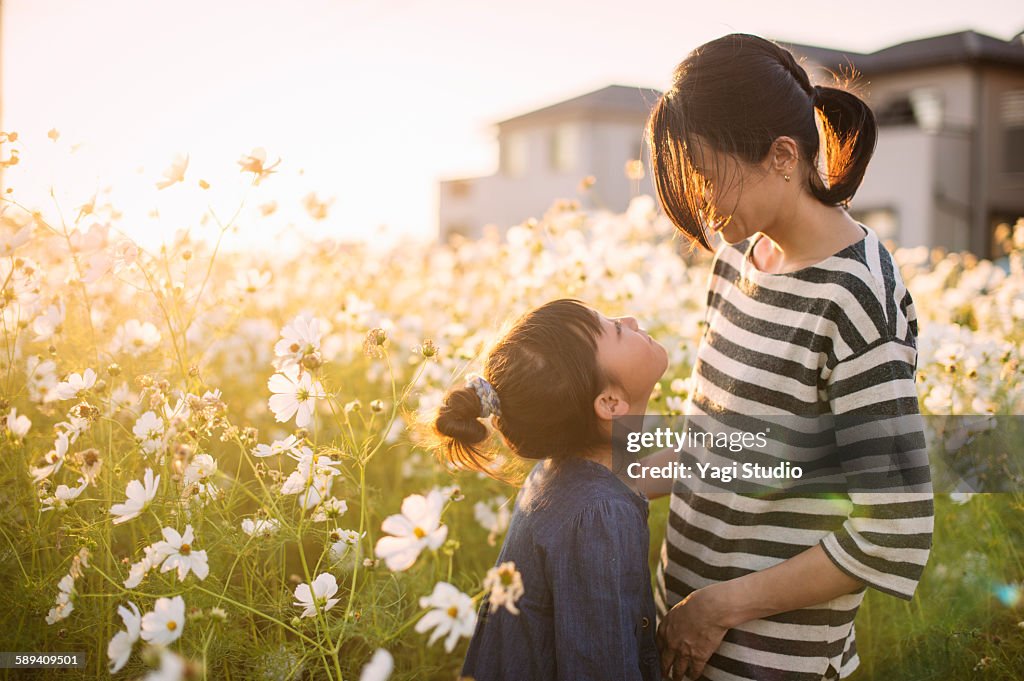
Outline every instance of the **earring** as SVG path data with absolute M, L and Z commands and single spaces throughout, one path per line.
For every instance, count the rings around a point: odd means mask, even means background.
M 784 174 L 784 179 L 786 182 L 790 182 L 791 180 L 791 179 L 790 175 L 786 174 Z

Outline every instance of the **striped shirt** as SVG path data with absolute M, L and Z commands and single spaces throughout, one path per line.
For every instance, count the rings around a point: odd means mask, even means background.
M 806 418 L 808 422 L 833 424 L 807 442 L 787 443 L 784 459 L 810 461 L 820 450 L 820 437 L 828 439 L 839 479 L 870 468 L 851 466 L 852 458 L 907 456 L 916 463 L 911 483 L 888 488 L 853 483 L 830 495 L 791 491 L 760 495 L 738 493 L 721 484 L 721 491 L 696 491 L 677 480 L 671 497 L 668 527 L 658 570 L 656 600 L 660 615 L 696 589 L 773 566 L 819 543 L 837 568 L 875 589 L 910 600 L 930 553 L 933 510 L 923 426 L 915 386 L 917 325 L 913 302 L 890 255 L 868 227 L 865 239 L 810 267 L 790 273 L 772 274 L 758 271 L 751 260 L 755 239 L 717 250 L 709 280 L 706 325 L 693 370 L 693 391 L 686 408 L 688 422 L 709 423 L 723 417 Z M 815 606 L 747 622 L 729 631 L 700 678 L 715 681 L 755 680 L 817 681 L 828 675 L 848 676 L 858 664 L 853 625 L 865 588 Z M 899 435 L 886 441 L 861 439 L 844 418 L 897 419 Z M 725 465 L 750 454 L 702 448 L 683 449 L 679 463 Z

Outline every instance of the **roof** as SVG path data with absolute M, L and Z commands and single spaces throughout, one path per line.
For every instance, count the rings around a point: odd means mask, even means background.
M 835 72 L 852 65 L 862 74 L 874 74 L 950 64 L 977 63 L 1001 64 L 1024 69 L 1024 41 L 1018 36 L 1009 42 L 970 30 L 950 34 L 930 37 L 901 43 L 868 54 L 794 43 L 779 43 L 784 47 Z
M 566 117 L 593 114 L 634 114 L 646 116 L 662 93 L 658 90 L 620 85 L 611 85 L 600 89 L 498 122 L 498 126 L 540 117 L 549 118 L 553 116 Z

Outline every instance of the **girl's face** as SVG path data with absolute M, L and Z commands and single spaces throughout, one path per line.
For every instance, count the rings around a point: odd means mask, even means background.
M 630 413 L 643 413 L 654 386 L 666 370 L 668 361 L 666 349 L 640 328 L 635 317 L 608 318 L 598 313 L 602 326 L 602 332 L 597 341 L 597 361 L 602 370 L 619 385 L 626 394 L 631 407 Z

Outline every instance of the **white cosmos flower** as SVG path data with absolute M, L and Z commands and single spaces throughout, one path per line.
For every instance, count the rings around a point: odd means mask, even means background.
M 484 589 L 488 591 L 489 608 L 492 613 L 503 606 L 513 615 L 518 615 L 519 613 L 516 603 L 524 592 L 524 587 L 521 574 L 516 568 L 514 562 L 509 561 L 501 564 L 489 570 L 483 582 Z
M 314 522 L 325 522 L 329 520 L 336 519 L 340 517 L 346 513 L 348 509 L 346 501 L 338 499 L 335 497 L 330 497 L 323 500 L 316 509 L 311 519 Z
M 58 582 L 58 592 L 54 606 L 49 611 L 45 619 L 47 624 L 51 625 L 68 617 L 74 609 L 73 597 L 75 593 L 75 580 L 82 576 L 84 567 L 88 567 L 90 554 L 87 549 L 83 548 L 72 559 L 72 563 L 68 573 Z
M 153 411 L 145 411 L 136 421 L 133 427 L 132 432 L 140 443 L 141 448 L 148 454 L 154 453 L 163 448 L 163 438 L 165 426 L 163 420 Z
M 76 442 L 80 435 L 88 430 L 90 423 L 88 419 L 69 415 L 67 421 L 58 422 L 54 425 L 54 429 L 60 434 L 66 435 L 72 444 Z
M 29 418 L 23 415 L 18 415 L 16 408 L 12 408 L 6 419 L 6 424 L 8 429 L 14 437 L 20 439 L 25 437 L 31 427 L 31 422 Z
M 160 652 L 160 667 L 156 670 L 150 671 L 141 681 L 185 681 L 190 678 L 197 676 L 190 671 L 188 663 L 185 658 L 164 647 Z
M 329 550 L 329 557 L 335 562 L 339 562 L 345 558 L 353 547 L 357 546 L 361 538 L 365 537 L 365 531 L 361 534 L 354 530 L 334 530 L 331 534 L 331 538 L 336 539 L 332 544 Z
M 379 538 L 375 548 L 376 557 L 383 559 L 391 571 L 402 571 L 412 566 L 423 549 L 428 548 L 435 550 L 447 539 L 448 528 L 439 522 L 445 503 L 444 495 L 437 489 L 430 491 L 427 497 L 417 494 L 411 495 L 402 500 L 401 513 L 389 516 L 382 522 L 382 531 L 394 536 Z
M 264 536 L 272 534 L 278 531 L 280 527 L 280 523 L 275 519 L 255 518 L 246 518 L 241 521 L 241 528 L 244 533 L 250 536 Z
M 79 487 L 72 488 L 65 484 L 59 484 L 53 495 L 42 500 L 43 507 L 40 511 L 59 510 L 63 510 L 67 508 L 70 502 L 78 498 L 89 484 L 85 478 L 79 477 Z
M 61 327 L 64 321 L 65 313 L 65 309 L 62 301 L 50 306 L 41 314 L 34 319 L 32 323 L 32 329 L 35 333 L 35 340 L 39 342 L 49 341 L 52 337 Z
M 75 398 L 80 392 L 91 389 L 95 384 L 97 376 L 93 369 L 87 368 L 82 374 L 76 373 L 72 373 L 63 381 L 57 384 L 56 389 L 57 399 L 66 400 Z
M 189 155 L 180 154 L 176 154 L 171 164 L 163 173 L 164 179 L 156 183 L 156 187 L 161 190 L 171 186 L 176 183 L 183 182 L 184 178 L 189 162 Z
M 294 472 L 290 474 L 282 486 L 281 495 L 300 494 L 300 504 L 307 509 L 315 507 L 330 494 L 334 476 L 341 474 L 336 468 L 340 463 L 333 460 L 328 456 L 315 454 L 309 447 L 303 447 L 301 456 Z
M 48 403 L 58 399 L 56 387 L 59 383 L 56 374 L 56 363 L 49 359 L 44 360 L 37 355 L 30 355 L 26 362 L 26 371 L 29 397 L 30 401 Z
M 130 565 L 129 574 L 124 583 L 125 588 L 133 589 L 138 586 L 149 571 L 160 564 L 162 557 L 158 555 L 154 546 L 146 546 L 144 549 L 144 557 L 139 561 Z
M 324 611 L 330 610 L 341 599 L 331 597 L 339 590 L 335 576 L 329 573 L 322 573 L 313 580 L 312 586 L 304 583 L 297 586 L 294 592 L 296 600 L 293 605 L 304 608 L 301 617 L 306 618 L 311 618 L 316 616 L 317 609 L 320 608 Z
M 474 503 L 474 517 L 483 528 L 489 532 L 488 542 L 491 546 L 495 545 L 497 536 L 505 532 L 509 525 L 511 513 L 508 507 L 508 499 L 502 496 L 498 496 L 487 502 L 481 501 Z
M 51 625 L 69 616 L 74 609 L 73 602 L 68 599 L 61 600 L 59 596 L 57 604 L 50 609 L 45 619 L 46 623 Z
M 267 457 L 283 453 L 295 453 L 299 446 L 298 438 L 294 435 L 290 435 L 283 440 L 276 440 L 271 445 L 257 444 L 252 453 L 255 456 L 260 458 Z
M 956 492 L 951 492 L 949 496 L 951 501 L 956 504 L 961 505 L 967 504 L 973 497 L 977 493 L 954 491 Z
M 152 469 L 147 468 L 144 474 L 143 482 L 136 480 L 130 481 L 126 487 L 127 500 L 123 503 L 114 504 L 110 510 L 111 515 L 119 516 L 113 520 L 113 524 L 119 524 L 137 517 L 144 511 L 155 496 L 160 482 L 160 474 L 155 476 Z
M 187 524 L 184 533 L 180 534 L 173 528 L 166 527 L 161 530 L 164 540 L 154 545 L 155 553 L 162 561 L 161 573 L 177 568 L 177 574 L 179 581 L 183 581 L 190 570 L 201 580 L 205 579 L 209 572 L 206 550 L 195 550 L 192 546 L 194 535 L 192 526 Z
M 420 598 L 420 608 L 431 608 L 416 624 L 415 629 L 419 634 L 433 629 L 427 645 L 431 645 L 442 636 L 446 636 L 444 648 L 450 654 L 461 637 L 470 637 L 475 627 L 477 615 L 471 597 L 446 582 L 438 582 L 430 596 Z
M 67 433 L 60 433 L 55 440 L 54 447 L 44 458 L 44 465 L 39 467 L 33 467 L 29 470 L 33 476 L 34 482 L 38 483 L 47 478 L 52 474 L 60 470 L 65 460 L 69 446 L 69 439 Z
M 255 293 L 269 284 L 271 277 L 271 272 L 263 272 L 254 268 L 250 268 L 239 273 L 233 283 L 236 291 L 249 294 Z
M 112 674 L 118 672 L 123 668 L 131 654 L 135 642 L 139 639 L 141 628 L 141 614 L 135 603 L 129 602 L 131 610 L 119 605 L 117 610 L 126 628 L 125 632 L 121 631 L 114 635 L 108 644 L 107 654 L 110 660 L 109 670 Z
M 141 639 L 155 645 L 168 645 L 178 639 L 182 634 L 185 623 L 185 604 L 181 595 L 173 598 L 162 597 L 157 599 L 153 611 L 145 614 L 141 621 Z
M 199 483 L 206 483 L 210 477 L 217 471 L 217 463 L 210 454 L 205 453 L 201 453 L 194 456 L 185 470 L 183 474 L 183 482 L 187 485 Z
M 268 387 L 273 394 L 269 399 L 269 406 L 278 422 L 286 422 L 295 417 L 296 426 L 302 428 L 310 423 L 317 399 L 326 397 L 319 381 L 314 381 L 308 371 L 299 376 L 299 366 L 291 366 L 272 376 L 268 381 Z
M 376 650 L 370 661 L 364 666 L 359 677 L 359 681 L 387 681 L 393 672 L 394 662 L 392 655 L 386 650 L 381 648 Z
M 7 257 L 11 256 L 16 250 L 31 240 L 33 226 L 33 222 L 30 221 L 15 232 L 4 230 L 0 233 L 0 256 Z
M 150 322 L 142 322 L 132 319 L 117 327 L 111 346 L 111 352 L 115 354 L 124 353 L 130 356 L 135 357 L 145 354 L 157 348 L 161 340 L 161 336 L 155 325 Z
M 297 316 L 281 330 L 281 339 L 275 344 L 274 351 L 278 359 L 275 366 L 279 371 L 298 364 L 306 356 L 320 351 L 322 334 L 320 320 L 306 312 Z

